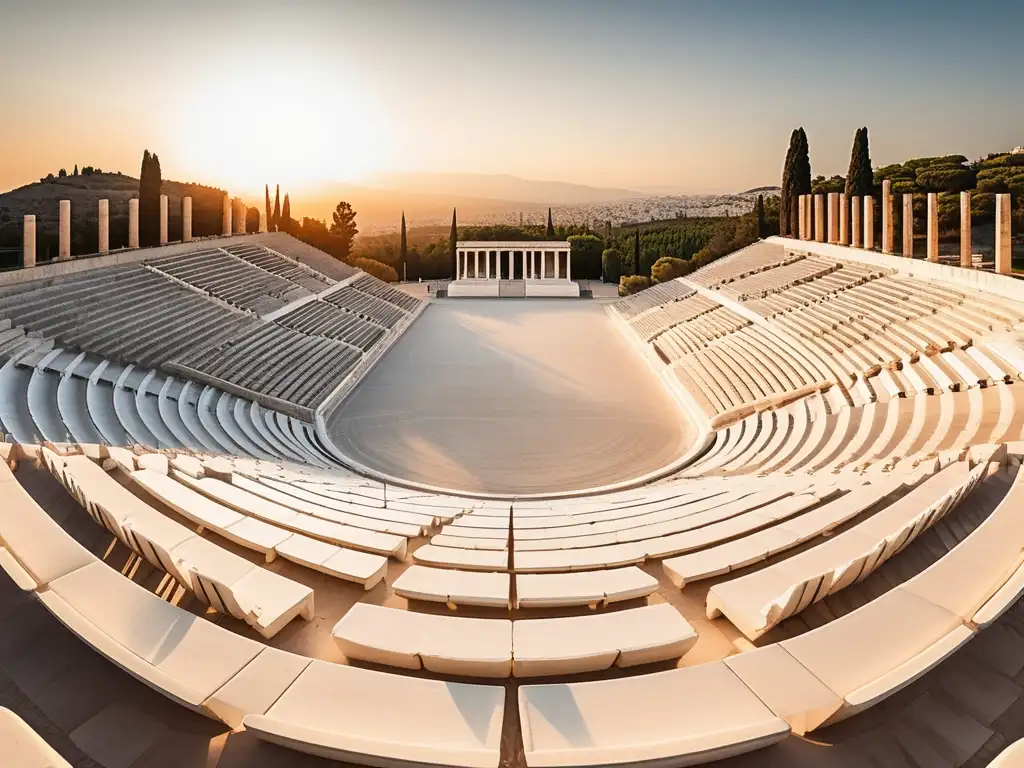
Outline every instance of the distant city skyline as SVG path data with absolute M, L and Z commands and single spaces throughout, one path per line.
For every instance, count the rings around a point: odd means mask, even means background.
M 0 66 L 5 74 L 5 119 L 0 122 L 0 192 L 78 163 L 137 175 L 143 148 L 159 153 L 165 178 L 216 185 L 250 196 L 270 181 L 292 191 L 400 173 L 502 174 L 600 187 L 704 193 L 731 192 L 778 182 L 791 129 L 802 125 L 809 135 L 813 174 L 845 174 L 855 129 L 868 125 L 874 166 L 926 155 L 960 153 L 972 158 L 1024 144 L 1024 54 L 1017 39 L 1024 20 L 1024 4 L 981 0 L 966 6 L 943 2 L 865 0 L 843 5 L 784 0 L 766 4 L 753 0 L 492 2 L 399 0 L 212 3 L 186 0 L 157 7 L 118 0 L 17 0 L 6 5 L 0 33 Z

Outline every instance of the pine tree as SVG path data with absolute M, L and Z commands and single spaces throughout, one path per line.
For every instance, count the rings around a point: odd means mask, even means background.
M 268 230 L 273 231 L 272 220 L 272 209 L 269 194 L 269 185 L 265 185 L 265 205 L 266 221 Z
M 757 219 L 757 226 L 758 238 L 761 239 L 766 236 L 766 228 L 764 204 L 764 198 L 762 194 L 759 194 L 756 203 L 755 208 Z
M 449 237 L 449 253 L 452 279 L 457 278 L 457 225 L 456 210 L 454 207 L 451 226 Z
M 555 233 L 553 225 L 552 215 L 552 211 L 549 206 L 548 212 L 546 234 L 546 239 L 554 239 Z
M 407 245 L 407 234 L 405 214 L 403 210 L 401 218 L 400 258 L 403 269 L 403 278 L 407 261 L 408 252 Z
M 279 185 L 276 185 L 275 199 L 271 224 L 270 231 L 280 231 L 281 227 L 281 217 L 280 194 L 280 190 Z
M 289 233 L 292 231 L 292 221 L 290 211 L 290 202 L 289 195 L 286 193 L 284 197 L 284 201 L 281 215 L 280 230 Z
M 642 275 L 641 266 L 640 232 L 639 228 L 635 229 L 634 246 L 634 275 Z
M 158 245 L 160 233 L 160 196 L 162 185 L 161 171 L 158 157 L 155 153 L 151 155 L 146 149 L 143 156 L 139 185 L 139 231 L 140 245 L 144 247 Z
M 788 231 L 791 236 L 796 236 L 799 231 L 799 208 L 797 200 L 802 195 L 810 194 L 812 190 L 811 179 L 811 168 L 809 158 L 809 146 L 805 130 L 801 127 L 795 131 L 796 141 L 790 169 L 788 194 L 783 199 L 788 201 L 788 208 L 785 220 L 788 224 Z M 784 220 L 780 217 L 780 229 Z
M 845 192 L 848 200 L 855 196 L 867 196 L 872 193 L 873 181 L 873 175 L 869 153 L 868 134 L 868 129 L 864 127 L 857 130 L 852 148 L 849 169 L 846 179 Z
M 790 223 L 790 209 L 793 196 L 793 171 L 794 161 L 799 143 L 799 129 L 794 129 L 791 134 L 790 142 L 784 164 L 780 195 L 780 234 L 787 236 L 791 234 Z

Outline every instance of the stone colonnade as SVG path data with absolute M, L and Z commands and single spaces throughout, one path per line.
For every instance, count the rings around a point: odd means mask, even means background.
M 484 249 L 478 248 L 458 248 L 456 254 L 456 279 L 528 279 L 535 280 L 558 279 L 571 280 L 571 265 L 568 248 L 563 247 L 555 249 L 551 248 L 538 247 L 525 249 L 517 248 Z
M 797 195 L 797 239 L 842 245 L 873 250 L 875 246 L 875 199 L 871 196 L 849 198 L 841 193 Z M 1012 268 L 1011 195 L 996 194 L 995 272 L 1010 275 Z M 960 234 L 959 265 L 970 268 L 973 263 L 971 227 L 971 191 L 960 192 Z M 891 181 L 885 180 L 882 184 L 881 252 L 894 255 L 894 204 Z M 938 243 L 939 225 L 937 193 L 927 193 L 926 253 L 928 261 L 939 262 Z M 913 235 L 914 231 L 913 194 L 902 194 L 901 216 L 902 222 L 902 256 L 913 257 Z M 823 218 L 827 208 L 827 221 Z
M 222 235 L 245 234 L 246 209 L 243 201 L 225 194 L 223 213 L 224 217 Z M 60 200 L 58 220 L 58 261 L 71 260 L 71 200 Z M 34 267 L 37 262 L 37 224 L 35 215 L 24 215 L 22 240 L 23 268 Z M 100 199 L 98 203 L 97 213 L 98 243 L 97 254 L 102 255 L 110 253 L 110 205 L 108 199 Z M 128 249 L 140 248 L 139 229 L 139 198 L 130 198 L 128 202 Z M 193 214 L 192 197 L 186 196 L 181 199 L 182 242 L 190 242 L 193 238 Z M 159 200 L 159 245 L 169 244 L 168 224 L 169 220 L 169 197 L 161 193 Z M 267 232 L 266 214 L 261 209 L 259 232 Z

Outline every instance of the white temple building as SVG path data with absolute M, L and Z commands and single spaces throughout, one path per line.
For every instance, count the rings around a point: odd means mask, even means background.
M 570 243 L 566 241 L 458 241 L 456 249 L 456 279 L 449 284 L 448 297 L 497 297 L 502 296 L 579 298 L 579 285 L 571 280 Z

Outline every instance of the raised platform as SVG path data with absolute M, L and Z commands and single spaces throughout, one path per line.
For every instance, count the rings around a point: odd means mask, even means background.
M 448 298 L 478 298 L 521 297 L 532 298 L 579 298 L 580 293 L 579 285 L 574 281 L 563 279 L 539 279 L 517 280 L 480 279 L 469 278 L 451 282 L 448 286 Z

